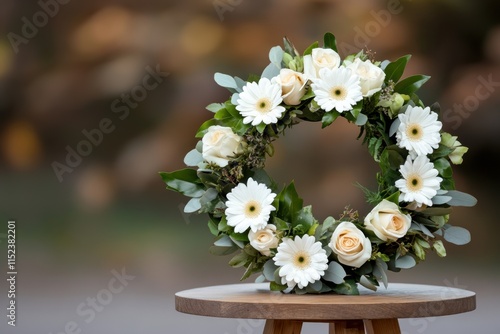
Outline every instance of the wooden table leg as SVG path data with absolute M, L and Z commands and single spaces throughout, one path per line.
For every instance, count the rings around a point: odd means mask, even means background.
M 300 334 L 302 327 L 302 321 L 284 320 L 279 320 L 267 319 L 265 325 L 263 334 Z
M 364 321 L 366 329 L 366 334 L 401 334 L 398 319 L 375 319 L 373 320 L 366 320 Z
M 363 320 L 345 320 L 340 321 L 336 321 L 329 324 L 329 334 L 364 334 L 365 332 L 364 328 Z

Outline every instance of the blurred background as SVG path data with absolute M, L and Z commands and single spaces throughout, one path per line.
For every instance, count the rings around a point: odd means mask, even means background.
M 467 246 L 449 246 L 446 260 L 430 253 L 427 260 L 412 270 L 390 275 L 390 281 L 442 285 L 477 291 L 478 306 L 475 312 L 454 316 L 401 321 L 404 333 L 469 333 L 480 327 L 482 333 L 499 333 L 498 315 L 500 291 L 497 283 L 500 278 L 498 239 L 500 229 L 496 215 L 500 178 L 495 163 L 500 153 L 500 4 L 495 0 L 473 1 L 336 1 L 316 0 L 298 1 L 205 0 L 201 1 L 113 0 L 90 1 L 52 0 L 29 1 L 0 0 L 0 250 L 0 266 L 7 273 L 7 220 L 16 220 L 17 246 L 17 327 L 8 326 L 5 314 L 8 301 L 6 280 L 0 283 L 0 333 L 93 333 L 261 333 L 263 322 L 208 318 L 179 314 L 174 309 L 174 292 L 200 286 L 237 283 L 243 272 L 227 266 L 228 257 L 214 257 L 207 252 L 213 240 L 206 226 L 207 217 L 182 214 L 185 197 L 166 190 L 157 172 L 183 168 L 183 156 L 196 144 L 195 131 L 210 115 L 204 106 L 228 99 L 228 92 L 213 82 L 214 71 L 245 77 L 251 73 L 259 74 L 268 63 L 267 52 L 287 35 L 300 52 L 328 31 L 336 35 L 342 57 L 366 47 L 376 52 L 376 58 L 393 60 L 405 54 L 413 54 L 404 76 L 421 73 L 433 76 L 419 93 L 425 103 L 441 102 L 444 127 L 470 149 L 462 165 L 454 167 L 457 189 L 476 195 L 480 203 L 473 208 L 456 208 L 450 223 L 470 229 L 473 241 Z M 370 210 L 355 182 L 374 188 L 377 166 L 357 138 L 358 128 L 341 120 L 321 132 L 319 124 L 302 124 L 276 143 L 276 155 L 268 161 L 268 170 L 280 184 L 295 179 L 299 194 L 313 206 L 315 216 L 321 220 L 330 215 L 338 217 L 347 203 L 364 215 Z M 326 332 L 326 325 L 306 325 L 310 334 Z M 122 272 L 121 286 L 112 278 Z

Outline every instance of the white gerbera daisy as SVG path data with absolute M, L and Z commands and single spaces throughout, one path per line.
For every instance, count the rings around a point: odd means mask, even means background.
M 238 184 L 227 196 L 228 200 L 225 204 L 227 207 L 225 211 L 228 226 L 233 226 L 236 233 L 243 233 L 249 228 L 256 233 L 259 229 L 265 228 L 269 220 L 271 211 L 276 210 L 272 203 L 276 195 L 265 185 L 257 182 L 251 178 L 249 178 L 246 185 L 243 183 Z
M 423 203 L 428 206 L 432 206 L 432 199 L 440 188 L 440 183 L 442 182 L 442 178 L 438 177 L 438 172 L 427 156 L 423 155 L 420 155 L 413 161 L 409 155 L 404 165 L 401 165 L 399 170 L 403 178 L 396 181 L 395 185 L 401 192 L 399 199 L 400 202 L 415 202 L 416 206 L 421 207 Z
M 438 148 L 441 138 L 440 131 L 442 127 L 442 123 L 438 119 L 437 113 L 431 111 L 429 107 L 423 109 L 420 107 L 413 107 L 409 106 L 405 112 L 397 116 L 401 122 L 396 135 L 398 147 L 407 149 L 412 157 L 414 158 L 418 155 L 427 155 L 432 153 L 434 149 Z
M 339 112 L 351 110 L 354 105 L 363 98 L 360 83 L 360 77 L 349 68 L 341 67 L 340 68 L 330 69 L 325 68 L 320 70 L 318 79 L 314 80 L 311 86 L 314 93 L 316 95 L 314 99 L 322 109 L 328 112 L 334 109 Z
M 282 89 L 280 84 L 265 78 L 261 78 L 258 83 L 256 82 L 250 82 L 245 85 L 237 100 L 237 104 L 236 108 L 244 118 L 242 123 L 246 124 L 250 123 L 255 126 L 261 123 L 269 124 L 278 122 L 278 120 L 282 115 L 285 110 L 284 106 L 279 106 L 282 102 Z
M 294 241 L 290 238 L 284 238 L 278 247 L 277 253 L 273 258 L 276 265 L 280 267 L 279 274 L 282 279 L 282 284 L 287 284 L 290 289 L 297 285 L 302 289 L 310 283 L 313 283 L 318 280 L 324 275 L 325 271 L 328 267 L 328 258 L 325 251 L 322 247 L 321 242 L 317 242 L 313 236 L 305 235 L 303 237 L 295 236 Z

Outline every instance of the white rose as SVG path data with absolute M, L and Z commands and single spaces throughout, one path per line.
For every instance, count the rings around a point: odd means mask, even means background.
M 307 55 L 303 57 L 304 67 L 304 74 L 310 79 L 314 79 L 319 77 L 319 73 L 320 69 L 325 68 L 331 69 L 338 68 L 342 62 L 338 53 L 331 49 L 316 48 L 312 50 L 311 55 Z
M 379 67 L 373 64 L 372 64 L 370 60 L 362 61 L 358 57 L 353 62 L 346 66 L 349 68 L 360 77 L 361 81 L 360 82 L 363 97 L 370 97 L 375 93 L 381 90 L 385 78 L 385 74 L 383 70 Z
M 270 248 L 277 248 L 279 241 L 275 233 L 276 229 L 276 225 L 269 224 L 263 229 L 257 230 L 256 232 L 250 231 L 248 236 L 250 241 L 251 246 L 263 255 L 268 256 L 272 255 L 271 254 Z
M 203 136 L 202 141 L 203 144 L 202 149 L 202 155 L 205 161 L 216 164 L 221 167 L 227 166 L 229 161 L 233 157 L 243 152 L 243 139 L 232 131 L 232 129 L 228 127 L 216 126 L 212 126 L 208 128 L 208 132 Z
M 372 230 L 381 240 L 386 241 L 390 240 L 393 241 L 405 236 L 411 225 L 411 216 L 409 215 L 402 214 L 396 204 L 386 200 L 382 200 L 365 218 L 364 222 L 367 229 Z
M 306 92 L 307 79 L 304 74 L 294 71 L 290 69 L 281 69 L 280 74 L 273 79 L 273 80 L 281 85 L 282 91 L 282 97 L 284 102 L 288 105 L 296 105 L 300 104 L 300 100 Z
M 358 268 L 371 258 L 372 248 L 370 240 L 351 222 L 341 222 L 337 227 L 332 235 L 329 246 L 337 256 L 340 263 L 353 267 Z

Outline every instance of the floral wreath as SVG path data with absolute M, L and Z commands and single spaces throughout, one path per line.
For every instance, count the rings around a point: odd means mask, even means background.
M 425 259 L 427 251 L 432 249 L 441 257 L 447 256 L 442 240 L 461 245 L 470 242 L 470 234 L 466 229 L 448 224 L 452 206 L 474 206 L 477 200 L 470 195 L 455 190 L 451 164 L 460 164 L 467 149 L 454 136 L 442 131 L 442 124 L 439 120 L 439 105 L 425 106 L 415 93 L 430 77 L 418 74 L 400 80 L 410 56 L 406 55 L 392 62 L 374 60 L 372 52 L 363 50 L 342 60 L 338 54 L 334 35 L 326 33 L 323 48 L 316 41 L 301 55 L 288 39 L 284 38 L 284 49 L 279 46 L 273 47 L 269 52 L 270 63 L 260 76 L 251 76 L 247 81 L 219 73 L 214 76 L 215 81 L 233 94 L 227 102 L 208 104 L 207 109 L 215 114 L 213 118 L 203 123 L 195 136 L 202 139 L 183 161 L 192 168 L 160 173 L 168 188 L 191 198 L 185 207 L 184 212 L 208 213 L 208 227 L 216 239 L 210 251 L 218 256 L 236 253 L 228 263 L 233 267 L 246 267 L 242 280 L 258 272 L 257 282 L 269 281 L 271 290 L 299 293 L 320 293 L 359 294 L 358 284 L 375 291 L 380 282 L 388 286 L 386 270 L 397 271 L 410 268 Z M 362 220 L 357 211 L 346 208 L 338 220 L 328 216 L 321 224 L 313 217 L 311 206 L 304 206 L 292 182 L 280 189 L 264 170 L 266 155 L 273 156 L 272 142 L 301 121 L 321 122 L 323 128 L 331 124 L 340 116 L 357 125 L 370 154 L 380 166 L 377 191 L 363 188 L 367 201 L 375 207 Z

